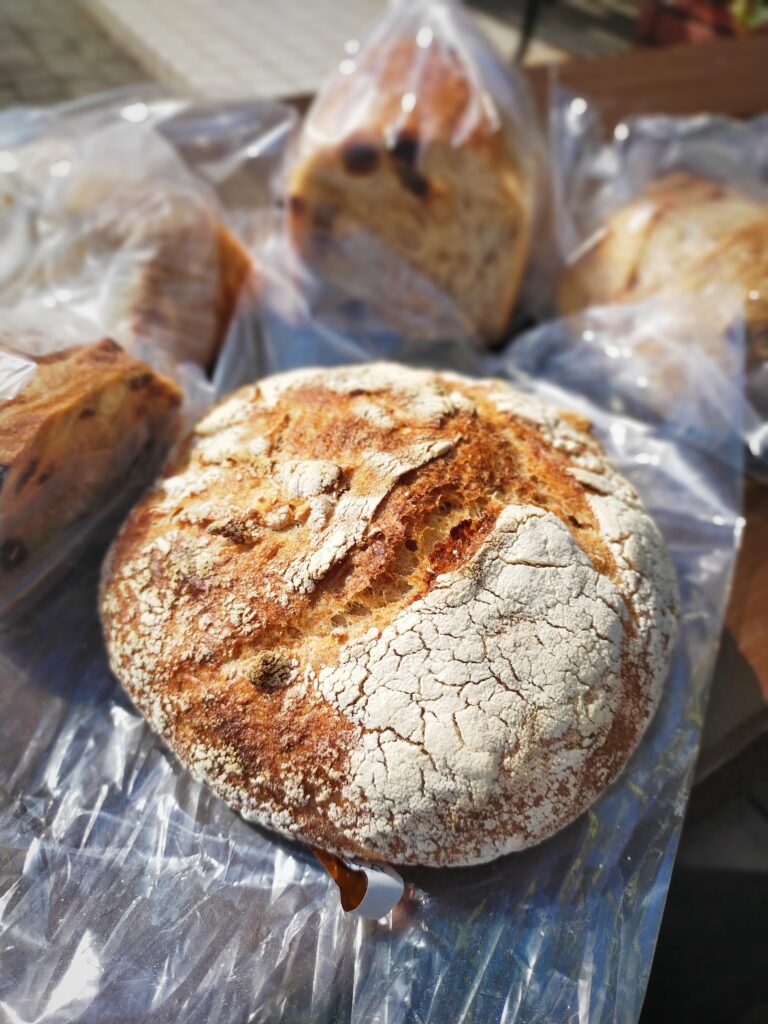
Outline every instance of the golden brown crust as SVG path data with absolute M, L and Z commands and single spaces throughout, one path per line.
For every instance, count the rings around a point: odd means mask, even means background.
M 520 158 L 521 141 L 483 96 L 484 86 L 470 78 L 467 67 L 456 52 L 442 44 L 421 48 L 411 35 L 364 48 L 351 77 L 338 76 L 311 109 L 298 144 L 296 162 L 289 181 L 289 227 L 296 246 L 308 264 L 322 276 L 350 283 L 359 262 L 372 266 L 377 258 L 370 245 L 381 242 L 397 261 L 415 269 L 447 295 L 466 316 L 470 327 L 491 342 L 500 340 L 508 326 L 526 262 L 530 239 L 532 212 Z M 383 273 L 394 281 L 398 268 L 385 266 Z M 414 97 L 404 110 L 404 95 Z M 365 233 L 373 240 L 366 248 Z
M 705 299 L 710 295 L 709 307 L 726 310 L 726 320 L 734 316 L 734 306 L 742 306 L 750 334 L 752 358 L 765 350 L 768 327 L 768 204 L 722 183 L 680 172 L 671 174 L 651 183 L 641 196 L 614 212 L 596 235 L 595 241 L 567 271 L 560 282 L 559 303 L 562 314 L 569 315 L 589 305 L 640 300 L 654 294 L 686 293 Z M 714 290 L 731 288 L 735 302 L 720 304 Z
M 282 375 L 236 393 L 207 415 L 127 521 L 104 568 L 101 610 L 110 663 L 140 709 L 190 768 L 247 817 L 331 851 L 408 862 L 446 864 L 482 860 L 539 840 L 579 812 L 619 770 L 653 712 L 671 641 L 672 585 L 661 542 L 628 485 L 608 467 L 582 421 L 557 415 L 496 382 L 478 382 L 384 365 Z M 528 705 L 548 687 L 560 710 L 529 718 Z M 509 701 L 519 719 L 493 717 Z M 542 593 L 549 593 L 549 611 L 534 611 Z M 388 765 L 386 778 L 379 775 L 377 744 Z M 501 583 L 505 563 L 520 583 Z M 600 722 L 601 741 L 587 739 Z
M 110 339 L 91 345 L 75 346 L 36 358 L 37 369 L 15 397 L 0 404 L 0 463 L 3 483 L 0 492 L 0 589 L 5 593 L 18 577 L 29 572 L 47 552 L 64 542 L 70 529 L 89 516 L 98 514 L 118 489 L 150 471 L 170 440 L 181 395 L 176 385 L 125 353 Z

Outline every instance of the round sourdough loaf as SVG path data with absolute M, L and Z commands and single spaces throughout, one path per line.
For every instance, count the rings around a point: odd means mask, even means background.
M 480 381 L 386 364 L 278 374 L 230 395 L 204 418 L 121 530 L 104 568 L 101 610 L 111 666 L 138 706 L 188 767 L 249 820 L 336 853 L 403 863 L 454 865 L 482 862 L 542 840 L 578 816 L 618 774 L 654 713 L 675 633 L 675 580 L 663 541 L 633 489 L 608 463 L 584 420 L 548 407 L 496 380 Z

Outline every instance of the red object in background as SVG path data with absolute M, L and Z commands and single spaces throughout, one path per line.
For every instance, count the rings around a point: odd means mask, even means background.
M 744 36 L 768 33 L 768 13 L 762 0 L 667 0 L 642 0 L 636 27 L 636 35 L 639 42 L 651 45 L 666 45 L 710 40 L 725 36 Z
M 639 13 L 636 29 L 638 40 L 644 44 L 663 45 L 710 40 L 719 36 L 729 36 L 742 33 L 734 21 L 729 3 L 716 0 L 677 0 L 673 3 L 665 3 L 658 0 L 644 0 Z

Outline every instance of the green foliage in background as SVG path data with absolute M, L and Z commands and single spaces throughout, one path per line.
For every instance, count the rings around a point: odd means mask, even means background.
M 757 29 L 768 26 L 768 0 L 733 0 L 731 7 L 732 14 L 735 22 L 748 29 Z

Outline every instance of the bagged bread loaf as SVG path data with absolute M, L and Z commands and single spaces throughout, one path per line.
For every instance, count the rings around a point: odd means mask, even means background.
M 505 337 L 530 251 L 536 207 L 536 176 L 542 172 L 538 136 L 525 83 L 499 59 L 467 14 L 454 2 L 397 4 L 345 58 L 306 116 L 287 176 L 289 233 L 304 261 L 320 276 L 366 298 L 374 285 L 391 306 L 418 304 L 420 288 L 423 304 L 438 303 L 429 290 L 448 298 L 463 319 L 463 329 L 493 343 Z
M 70 548 L 75 532 L 100 516 L 120 497 L 147 480 L 166 451 L 177 425 L 182 394 L 174 383 L 128 355 L 112 340 L 69 347 L 39 357 L 24 351 L 24 337 L 18 337 L 15 349 L 0 348 L 3 387 L 0 393 L 0 608 L 30 586 Z
M 101 611 L 111 666 L 137 704 L 186 765 L 248 819 L 331 852 L 377 860 L 444 866 L 481 862 L 539 842 L 578 816 L 618 774 L 655 711 L 675 632 L 675 581 L 663 541 L 631 486 L 611 467 L 583 420 L 548 407 L 500 382 L 412 370 L 390 363 L 356 367 L 300 371 L 269 377 L 228 397 L 207 415 L 127 521 L 104 566 Z
M 81 244 L 66 254 L 69 267 L 59 266 L 63 279 L 89 272 L 77 256 L 90 261 L 103 253 L 112 270 L 108 287 L 101 293 L 97 316 L 126 347 L 141 352 L 148 346 L 156 347 L 178 362 L 191 362 L 210 371 L 232 320 L 242 288 L 251 270 L 251 262 L 243 247 L 203 200 L 193 194 L 144 185 L 118 183 L 86 189 L 66 215 L 77 218 Z
M 567 314 L 591 305 L 637 300 L 655 294 L 686 293 L 706 305 L 710 291 L 729 289 L 737 305 L 742 305 L 748 328 L 749 357 L 754 361 L 768 358 L 768 202 L 723 183 L 680 171 L 654 181 L 636 198 L 611 213 L 566 272 L 560 284 L 559 300 L 562 311 Z
M 153 348 L 174 362 L 189 362 L 210 370 L 234 314 L 240 293 L 253 269 L 247 253 L 223 223 L 214 198 L 183 165 L 169 144 L 149 126 L 124 124 L 104 125 L 71 137 L 45 136 L 15 149 L 0 182 L 6 194 L 4 234 L 0 231 L 0 298 L 7 306 L 35 300 L 74 311 L 132 352 L 150 360 Z

